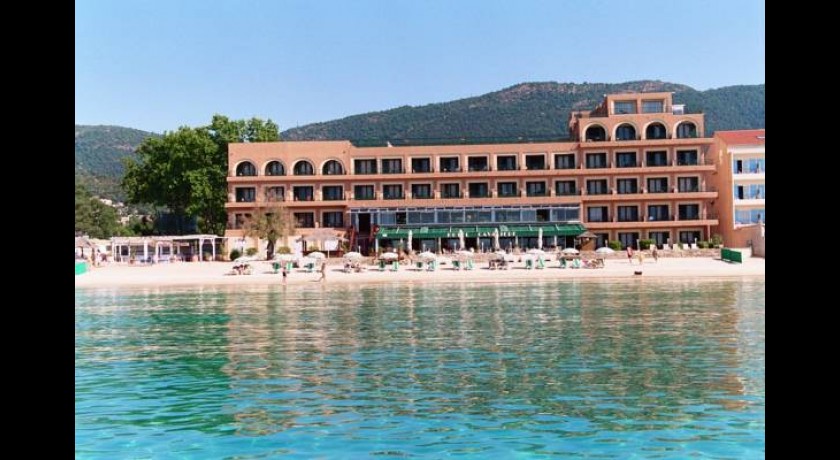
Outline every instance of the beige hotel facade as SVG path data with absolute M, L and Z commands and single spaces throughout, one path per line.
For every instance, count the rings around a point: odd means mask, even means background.
M 348 240 L 353 249 L 368 253 L 376 247 L 407 245 L 410 232 L 413 250 L 457 249 L 463 239 L 465 247 L 486 250 L 501 247 L 537 247 L 539 237 L 544 248 L 575 245 L 581 233 L 594 234 L 589 245 L 600 247 L 608 240 L 620 240 L 623 246 L 637 246 L 639 239 L 652 239 L 658 244 L 707 240 L 719 222 L 711 204 L 719 197 L 712 178 L 715 169 L 712 138 L 704 137 L 704 114 L 689 112 L 684 106 L 673 104 L 671 92 L 609 94 L 592 110 L 571 113 L 568 122 L 570 139 L 559 142 L 468 143 L 428 145 L 365 146 L 346 140 L 230 144 L 229 150 L 227 238 L 244 239 L 243 222 L 260 207 L 269 207 L 280 200 L 298 220 L 297 235 L 285 243 L 289 244 L 319 227 L 331 227 Z

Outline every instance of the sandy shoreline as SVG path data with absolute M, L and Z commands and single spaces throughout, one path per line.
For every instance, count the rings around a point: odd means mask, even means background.
M 607 260 L 605 269 L 559 269 L 557 261 L 552 261 L 547 268 L 526 270 L 521 262 L 508 270 L 489 270 L 486 263 L 476 265 L 476 269 L 457 271 L 445 266 L 433 272 L 418 271 L 411 267 L 401 266 L 399 272 L 381 271 L 373 267 L 362 273 L 343 273 L 341 259 L 334 259 L 328 264 L 325 285 L 406 282 L 467 282 L 484 283 L 538 280 L 625 279 L 639 278 L 634 272 L 641 269 L 643 278 L 671 278 L 675 279 L 752 277 L 765 275 L 765 258 L 749 258 L 742 264 L 733 264 L 710 258 L 662 258 L 657 262 L 646 259 L 641 267 L 636 260 L 632 265 L 626 260 Z M 202 263 L 180 263 L 146 266 L 115 264 L 92 268 L 88 273 L 75 276 L 75 287 L 80 288 L 94 288 L 230 285 L 282 284 L 281 276 L 273 273 L 269 264 L 265 262 L 255 262 L 252 275 L 227 275 L 231 270 L 232 262 L 206 262 Z M 294 269 L 287 279 L 287 285 L 314 284 L 319 283 L 320 273 L 306 273 L 302 270 Z

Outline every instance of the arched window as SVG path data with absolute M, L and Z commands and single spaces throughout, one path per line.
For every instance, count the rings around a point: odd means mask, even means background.
M 619 125 L 616 129 L 616 133 L 615 137 L 617 141 L 623 141 L 636 140 L 636 130 L 632 125 L 625 123 L 626 124 Z
M 596 126 L 591 126 L 586 129 L 585 136 L 586 141 L 606 141 L 606 133 L 604 128 L 600 126 L 594 125 Z
M 664 125 L 660 123 L 652 123 L 647 126 L 646 131 L 646 139 L 666 139 L 666 129 Z
M 303 160 L 296 163 L 294 167 L 294 175 L 298 176 L 303 175 L 314 175 L 314 169 L 311 163 L 305 160 Z
M 256 168 L 252 162 L 245 161 L 237 165 L 236 172 L 236 176 L 256 176 L 257 174 Z
M 333 160 L 328 160 L 324 165 L 322 169 L 322 175 L 343 175 L 344 173 L 343 167 L 339 161 Z
M 281 176 L 285 175 L 285 171 L 283 166 L 281 162 L 277 161 L 271 161 L 266 165 L 265 170 L 265 176 Z
M 677 127 L 677 138 L 697 138 L 697 129 L 695 124 L 691 122 L 681 122 Z

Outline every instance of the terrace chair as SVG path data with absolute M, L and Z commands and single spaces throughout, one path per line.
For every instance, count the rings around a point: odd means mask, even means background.
M 466 262 L 465 270 L 472 270 L 474 269 L 474 265 L 472 260 L 470 259 L 469 258 Z
M 461 268 L 460 261 L 458 260 L 454 260 L 452 261 L 453 269 L 456 270 L 460 270 Z
M 539 257 L 537 261 L 537 269 L 544 269 L 545 267 L 545 263 L 544 258 L 540 257 Z
M 663 243 L 662 246 L 662 250 L 665 251 L 670 251 L 672 250 L 670 245 L 666 243 Z
M 560 257 L 559 262 L 559 268 L 563 269 L 567 268 L 567 261 L 564 257 Z
M 529 269 L 529 270 L 534 268 L 533 259 L 526 259 L 525 262 L 525 269 Z
M 581 267 L 581 259 L 577 258 L 573 260 L 572 268 L 580 269 Z
M 385 271 L 385 264 L 384 260 L 379 260 L 378 263 L 380 273 Z
M 391 265 L 390 271 L 395 272 L 399 271 L 398 270 L 398 265 L 399 267 L 398 260 L 397 262 L 396 260 L 392 262 Z

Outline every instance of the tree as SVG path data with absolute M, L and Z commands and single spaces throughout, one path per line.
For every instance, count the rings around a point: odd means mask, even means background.
M 291 211 L 282 204 L 282 202 L 271 200 L 266 205 L 257 209 L 243 224 L 243 229 L 246 236 L 266 239 L 268 242 L 266 253 L 266 260 L 273 258 L 276 243 L 278 239 L 287 237 L 294 234 L 297 223 Z
M 173 132 L 166 132 L 161 138 L 148 138 L 136 149 L 137 159 L 126 158 L 126 173 L 121 183 L 131 203 L 150 203 L 168 208 L 175 216 L 178 223 L 182 217 L 197 217 L 200 231 L 210 233 L 223 234 L 227 214 L 224 207 L 227 197 L 227 147 L 230 142 L 252 142 L 275 141 L 279 139 L 278 126 L 272 122 L 259 119 L 233 121 L 222 115 L 214 115 L 210 125 L 196 128 L 182 127 Z M 183 233 L 180 225 L 175 232 Z
M 98 199 L 92 196 L 83 185 L 76 183 L 75 188 L 75 232 L 87 235 L 93 238 L 108 238 L 122 233 L 122 227 L 119 222 L 117 210 L 103 203 Z

